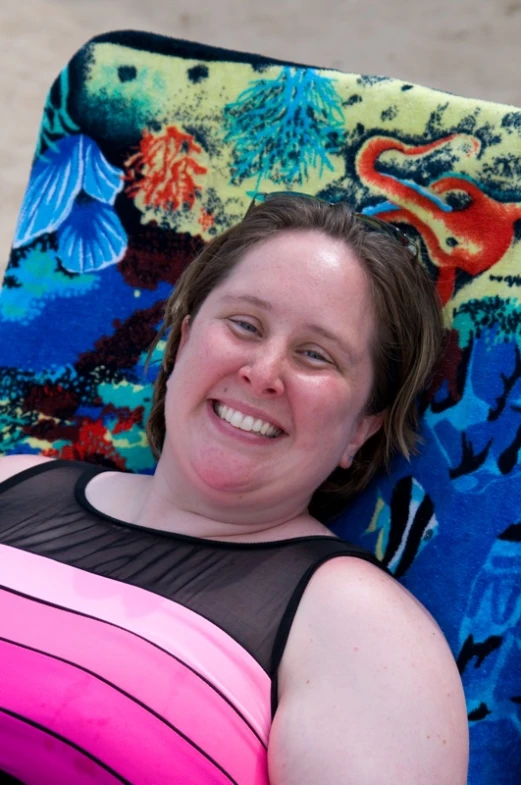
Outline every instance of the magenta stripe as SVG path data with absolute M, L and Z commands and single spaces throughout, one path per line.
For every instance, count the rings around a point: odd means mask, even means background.
M 74 663 L 100 676 L 143 703 L 176 727 L 222 766 L 235 780 L 253 785 L 265 782 L 266 754 L 260 742 L 232 707 L 202 679 L 168 654 L 133 634 L 103 622 L 54 607 L 4 590 L 0 590 L 0 637 L 19 643 Z
M 0 672 L 9 674 L 9 679 L 4 679 L 0 687 L 0 707 L 46 728 L 51 732 L 82 748 L 120 776 L 140 785 L 155 785 L 172 781 L 174 770 L 176 785 L 193 785 L 200 782 L 215 785 L 229 785 L 232 780 L 188 742 L 136 703 L 84 671 L 42 654 L 8 643 L 0 642 Z
M 230 701 L 245 718 L 262 740 L 267 745 L 271 720 L 270 711 L 270 693 L 271 681 L 268 675 L 250 654 L 224 631 L 198 614 L 172 601 L 148 591 L 4 545 L 0 545 L 0 567 L 1 585 L 57 605 L 107 621 L 143 637 L 175 656 L 199 673 Z
M 60 739 L 50 735 L 44 731 L 0 710 L 0 770 L 20 780 L 27 785 L 98 785 L 121 785 L 127 781 L 113 775 L 91 758 Z

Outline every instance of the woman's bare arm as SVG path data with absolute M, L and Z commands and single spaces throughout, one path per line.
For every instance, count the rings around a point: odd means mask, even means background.
M 430 615 L 402 586 L 370 564 L 350 557 L 333 559 L 318 570 L 306 590 L 293 625 L 279 672 L 279 706 L 274 720 L 269 747 L 270 785 L 465 785 L 467 778 L 468 748 L 468 727 L 463 691 L 456 665 L 441 631 Z

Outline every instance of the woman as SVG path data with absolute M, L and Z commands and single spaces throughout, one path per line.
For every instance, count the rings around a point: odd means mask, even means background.
M 440 312 L 429 279 L 400 233 L 352 213 L 349 208 L 299 196 L 277 195 L 252 208 L 241 223 L 210 243 L 184 274 L 166 306 L 167 341 L 148 428 L 150 442 L 160 458 L 153 477 L 129 475 L 71 463 L 21 455 L 3 460 L 0 562 L 5 589 L 0 619 L 1 653 L 7 684 L 0 688 L 0 769 L 23 782 L 244 783 L 251 785 L 381 785 L 464 785 L 468 750 L 465 704 L 456 666 L 440 630 L 425 609 L 368 554 L 336 538 L 318 519 L 339 509 L 397 449 L 407 455 L 415 443 L 415 397 L 428 381 L 441 344 Z

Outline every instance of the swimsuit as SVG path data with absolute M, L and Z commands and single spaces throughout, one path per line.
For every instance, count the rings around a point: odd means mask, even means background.
M 5 781 L 34 785 L 208 785 L 267 785 L 267 741 L 277 697 L 277 670 L 298 604 L 309 579 L 321 564 L 335 556 L 357 556 L 379 564 L 370 553 L 333 537 L 315 536 L 255 544 L 213 541 L 165 532 L 123 522 L 94 510 L 85 497 L 86 484 L 104 468 L 68 461 L 52 461 L 21 472 L 0 485 L 0 773 Z

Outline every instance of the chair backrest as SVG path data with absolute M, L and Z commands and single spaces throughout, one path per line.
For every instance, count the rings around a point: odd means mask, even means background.
M 411 463 L 397 461 L 389 477 L 380 477 L 333 525 L 344 537 L 372 549 L 436 616 L 458 660 L 467 695 L 472 747 L 470 782 L 474 785 L 510 785 L 518 781 L 521 734 L 521 670 L 519 666 L 521 599 L 520 449 L 521 445 L 520 257 L 521 195 L 521 110 L 448 95 L 392 79 L 332 72 L 129 31 L 99 36 L 80 50 L 53 84 L 46 103 L 33 167 L 0 300 L 0 443 L 3 453 L 36 453 L 82 459 L 137 472 L 153 472 L 154 464 L 143 429 L 151 398 L 151 379 L 145 379 L 142 362 L 162 319 L 162 303 L 184 267 L 207 240 L 242 217 L 254 191 L 291 189 L 349 200 L 356 208 L 397 223 L 421 243 L 423 260 L 432 273 L 445 306 L 449 337 L 442 377 L 429 393 L 423 417 L 424 446 Z

